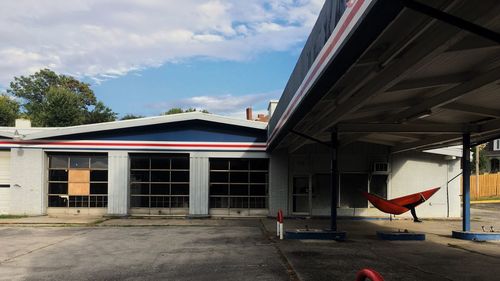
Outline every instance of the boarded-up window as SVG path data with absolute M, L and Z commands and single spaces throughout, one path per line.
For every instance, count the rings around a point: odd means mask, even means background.
M 68 194 L 71 195 L 89 195 L 90 193 L 90 170 L 86 169 L 82 170 L 76 169 L 70 169 L 69 171 L 68 184 Z
M 49 181 L 48 185 L 49 207 L 107 207 L 107 189 L 108 185 L 107 154 L 78 154 L 49 154 Z

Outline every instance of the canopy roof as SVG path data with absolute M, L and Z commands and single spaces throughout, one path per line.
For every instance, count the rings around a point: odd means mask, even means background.
M 269 149 L 281 147 L 293 152 L 311 140 L 306 136 L 328 142 L 332 128 L 339 132 L 341 145 L 359 141 L 390 145 L 394 153 L 413 149 L 422 150 L 460 144 L 463 133 L 470 133 L 473 143 L 484 142 L 500 136 L 500 44 L 493 38 L 500 30 L 500 2 L 495 0 L 476 1 L 470 0 L 444 0 L 419 2 L 408 0 L 351 0 L 335 28 L 322 44 L 313 39 L 326 34 L 318 34 L 318 30 L 332 23 L 331 15 L 343 11 L 342 2 L 328 1 L 324 8 L 272 118 L 269 125 Z M 312 63 L 305 69 L 301 63 L 308 57 Z M 311 61 L 310 56 L 315 48 L 319 50 Z M 305 75 L 295 75 L 301 71 Z

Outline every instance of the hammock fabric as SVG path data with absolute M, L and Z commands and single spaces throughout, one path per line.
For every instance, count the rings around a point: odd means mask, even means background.
M 396 215 L 399 215 L 408 211 L 412 208 L 417 206 L 429 199 L 433 195 L 441 188 L 439 187 L 437 188 L 433 188 L 428 190 L 413 194 L 389 200 L 380 197 L 374 194 L 363 192 L 363 196 L 367 198 L 376 208 L 383 212 Z

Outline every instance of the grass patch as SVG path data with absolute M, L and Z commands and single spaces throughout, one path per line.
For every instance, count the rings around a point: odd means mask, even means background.
M 13 219 L 24 218 L 28 216 L 20 215 L 0 215 L 0 219 Z

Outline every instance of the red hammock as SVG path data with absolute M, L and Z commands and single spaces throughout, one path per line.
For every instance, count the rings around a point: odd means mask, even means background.
M 380 197 L 374 194 L 368 193 L 363 191 L 363 196 L 367 198 L 376 208 L 383 212 L 396 215 L 399 215 L 406 212 L 411 208 L 419 205 L 427 200 L 435 193 L 441 188 L 439 187 L 437 188 L 433 188 L 428 190 L 413 194 L 389 200 Z

